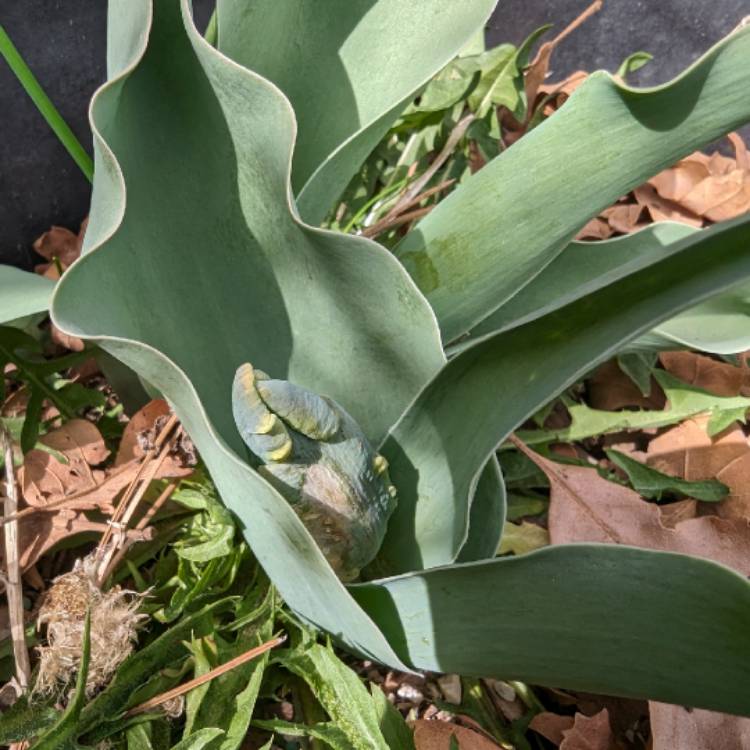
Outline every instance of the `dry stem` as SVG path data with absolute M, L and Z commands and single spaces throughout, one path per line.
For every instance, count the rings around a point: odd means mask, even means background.
M 145 712 L 185 694 L 197 687 L 249 661 L 279 645 L 286 641 L 287 636 L 283 635 L 252 649 L 251 649 L 208 672 L 149 700 L 129 710 L 124 716 L 128 717 Z
M 171 481 L 149 508 L 148 510 L 136 525 L 135 530 L 138 531 L 145 529 L 148 524 L 177 488 L 177 482 Z M 138 540 L 127 540 L 120 548 L 109 563 L 101 576 L 101 580 L 105 581 L 117 568 L 133 542 Z
M 27 691 L 30 681 L 30 663 L 25 641 L 22 583 L 19 558 L 18 529 L 18 521 L 5 524 L 4 530 L 7 573 L 6 591 L 16 670 L 16 678 L 22 690 Z M 0 422 L 0 441 L 3 449 L 5 465 L 5 490 L 4 515 L 12 515 L 17 512 L 18 500 L 17 486 L 14 474 L 14 463 L 12 439 L 5 426 Z
M 173 413 L 155 441 L 154 448 L 148 451 L 136 475 L 126 490 L 98 545 L 96 553 L 99 573 L 97 579 L 100 585 L 106 578 L 106 574 L 110 569 L 113 556 L 122 547 L 124 529 L 167 456 L 170 449 L 168 439 L 177 424 L 177 417 Z M 116 530 L 119 537 L 112 542 L 112 535 Z
M 394 219 L 409 206 L 413 204 L 414 200 L 429 181 L 452 154 L 469 127 L 476 119 L 475 115 L 471 113 L 462 118 L 453 128 L 443 148 L 427 169 L 406 191 L 382 221 L 384 223 Z

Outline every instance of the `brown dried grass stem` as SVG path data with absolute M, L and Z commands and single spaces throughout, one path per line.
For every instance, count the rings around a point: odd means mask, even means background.
M 364 230 L 361 235 L 369 238 L 373 238 L 388 230 L 401 226 L 421 218 L 430 212 L 435 206 L 427 206 L 400 215 L 392 219 L 385 219 Z
M 173 481 L 166 487 L 135 526 L 135 530 L 144 530 L 156 514 L 171 496 L 177 487 L 177 483 Z M 122 545 L 106 568 L 101 577 L 101 581 L 106 581 L 109 577 L 115 571 L 122 561 L 125 555 L 135 540 L 129 540 Z
M 181 685 L 151 699 L 129 710 L 124 716 L 129 717 L 148 711 L 185 694 L 197 687 L 208 682 L 280 645 L 286 641 L 287 636 L 283 635 L 249 650 L 214 669 Z
M 147 453 L 135 477 L 126 490 L 97 548 L 97 557 L 100 562 L 99 569 L 101 573 L 98 579 L 101 583 L 104 579 L 103 572 L 108 569 L 112 556 L 120 546 L 122 540 L 117 540 L 114 544 L 110 544 L 114 532 L 128 522 L 151 482 L 158 472 L 169 451 L 168 439 L 177 424 L 177 416 L 172 414 L 155 441 L 154 448 Z
M 551 40 L 550 44 L 555 46 L 579 27 L 593 15 L 602 9 L 604 0 L 595 0 L 578 16 L 561 31 L 555 38 Z
M 31 674 L 29 656 L 25 641 L 22 580 L 19 560 L 18 521 L 13 521 L 4 526 L 5 554 L 7 570 L 6 592 L 16 671 L 16 679 L 24 693 L 29 687 Z M 17 512 L 18 502 L 18 491 L 14 471 L 14 462 L 12 438 L 4 424 L 0 423 L 0 442 L 4 454 L 5 470 L 5 488 L 4 515 L 12 515 Z
M 462 118 L 454 127 L 442 149 L 427 169 L 405 192 L 383 220 L 385 222 L 392 220 L 398 216 L 408 207 L 413 204 L 416 198 L 427 184 L 453 153 L 456 147 L 465 134 L 469 127 L 477 117 L 472 113 Z

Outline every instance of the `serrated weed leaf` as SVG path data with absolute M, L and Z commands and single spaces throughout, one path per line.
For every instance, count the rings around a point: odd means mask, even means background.
M 283 656 L 280 661 L 285 667 L 304 679 L 333 722 L 344 734 L 355 750 L 387 750 L 389 746 L 385 741 L 380 726 L 381 711 L 377 706 L 373 697 L 356 674 L 336 656 L 332 649 L 316 644 L 304 650 L 295 650 Z

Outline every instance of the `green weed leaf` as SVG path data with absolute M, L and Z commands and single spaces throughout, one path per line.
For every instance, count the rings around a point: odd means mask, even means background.
M 727 495 L 730 489 L 718 480 L 690 481 L 668 475 L 654 469 L 616 450 L 607 450 L 606 454 L 610 460 L 627 474 L 629 482 L 636 491 L 644 497 L 658 501 L 662 499 L 664 493 L 676 494 L 681 497 L 687 497 L 706 502 L 717 502 L 723 500 Z

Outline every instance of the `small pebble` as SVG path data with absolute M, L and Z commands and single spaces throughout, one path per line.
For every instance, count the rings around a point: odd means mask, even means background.
M 514 701 L 516 698 L 516 691 L 511 685 L 506 682 L 498 680 L 488 680 L 488 681 L 499 697 L 507 701 Z
M 396 695 L 403 700 L 409 701 L 413 703 L 420 703 L 423 701 L 424 697 L 423 693 L 412 685 L 404 684 L 396 690 Z
M 456 705 L 460 705 L 462 698 L 462 688 L 460 676 L 456 674 L 448 674 L 438 678 L 437 681 L 444 698 L 446 702 Z

